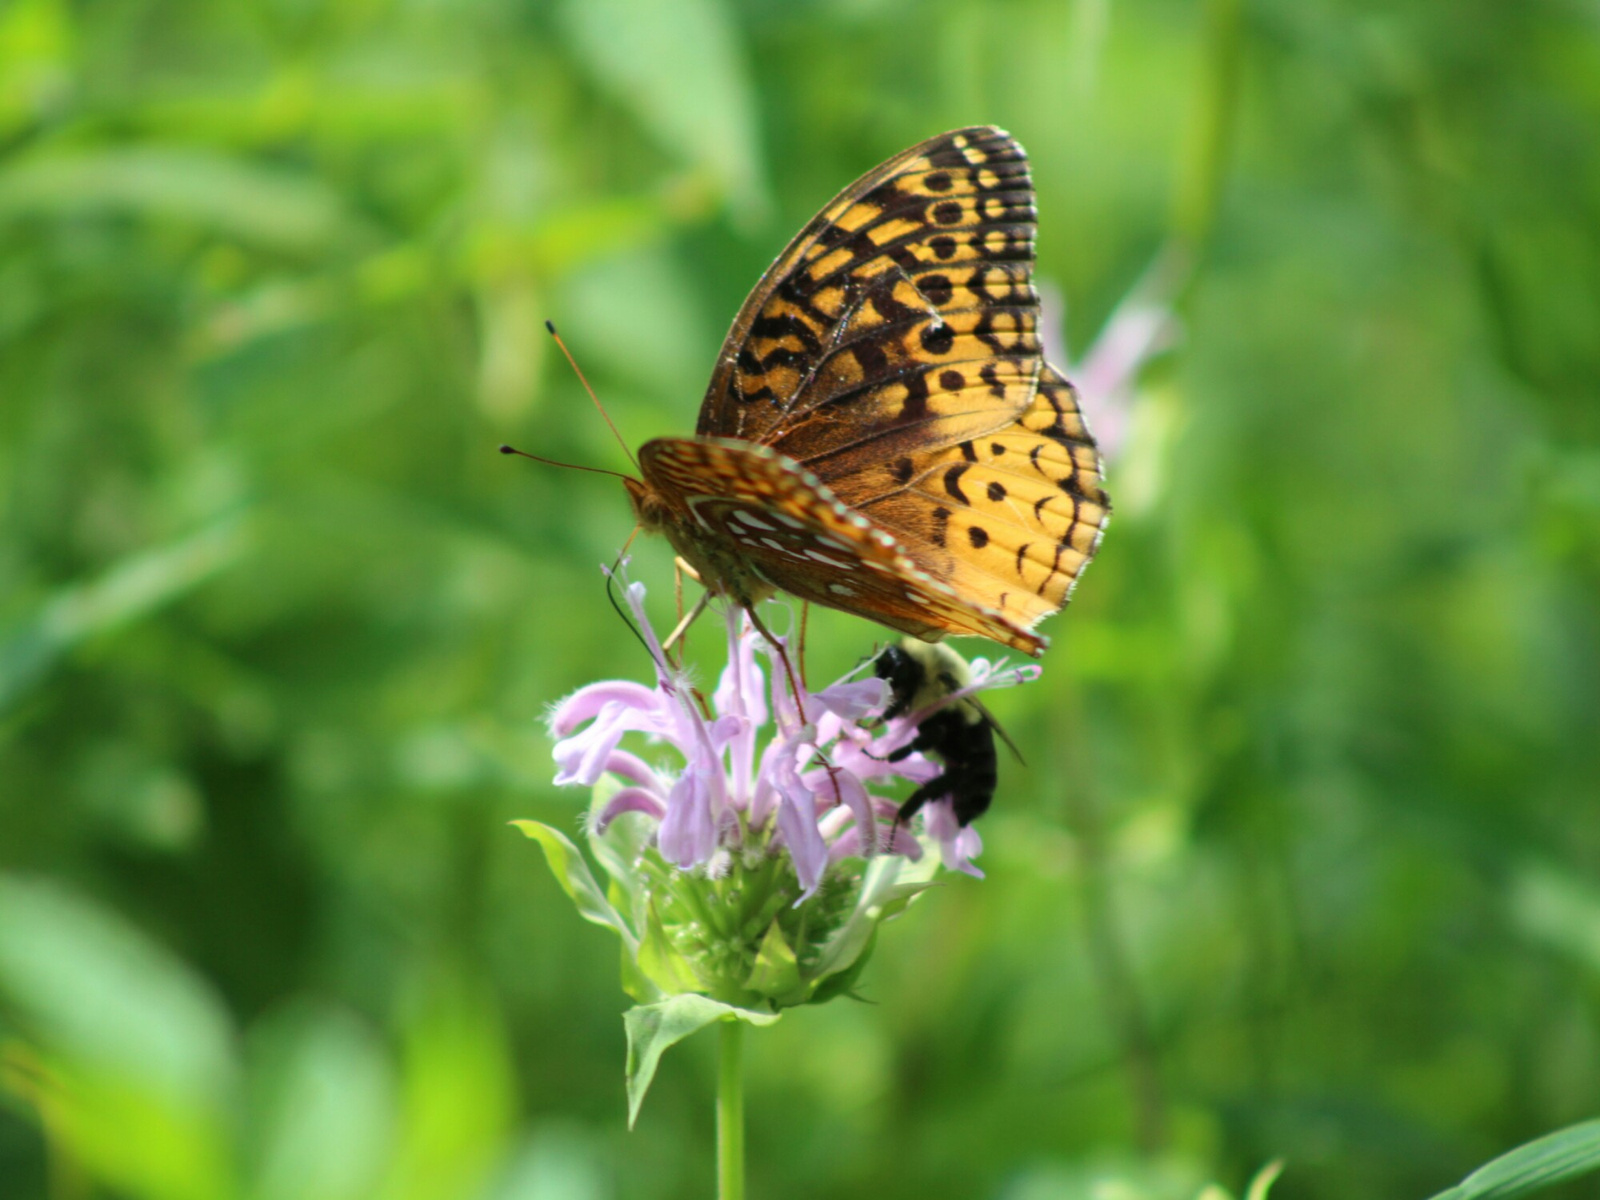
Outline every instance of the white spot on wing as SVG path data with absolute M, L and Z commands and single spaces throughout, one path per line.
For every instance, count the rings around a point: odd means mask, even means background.
M 770 549 L 791 558 L 797 559 L 803 557 L 802 553 L 792 546 L 770 538 L 762 538 L 760 543 Z
M 808 558 L 826 565 L 845 570 L 850 569 L 851 565 L 848 561 L 842 561 L 814 549 L 809 549 L 805 553 Z

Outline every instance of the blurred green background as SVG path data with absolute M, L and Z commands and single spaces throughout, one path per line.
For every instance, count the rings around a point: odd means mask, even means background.
M 336 0 L 6 0 L 0 12 L 0 1188 L 4 1200 L 602 1200 L 710 1193 L 712 1045 L 703 1037 L 669 1054 L 635 1133 L 625 1133 L 616 944 L 577 918 L 511 817 L 575 826 L 584 797 L 553 790 L 543 710 L 580 682 L 647 669 L 602 598 L 598 574 L 632 527 L 616 481 L 498 458 L 498 442 L 611 468 L 624 460 L 539 326 L 556 319 L 630 441 L 689 429 L 725 324 L 774 252 L 841 185 L 907 144 L 962 123 L 1004 124 L 1031 150 L 1040 198 L 1040 276 L 1067 298 L 1063 336 L 1078 358 L 1164 246 L 1198 254 L 1176 303 L 1183 336 L 1116 405 L 1115 520 L 1033 686 L 994 701 L 1024 751 L 984 824 L 986 882 L 955 878 L 886 932 L 858 1003 L 800 1011 L 748 1040 L 753 1196 L 974 1197 L 1180 1196 L 1286 1156 L 1275 1198 L 1424 1197 L 1511 1144 L 1600 1110 L 1600 14 L 1577 0 L 1381 4 L 1334 0 Z M 831 616 L 815 626 L 813 669 L 822 676 L 866 654 L 880 630 Z M 654 546 L 634 566 L 667 612 L 666 556 Z

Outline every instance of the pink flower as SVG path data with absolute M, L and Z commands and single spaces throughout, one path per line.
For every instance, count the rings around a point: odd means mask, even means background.
M 728 658 L 705 713 L 686 678 L 668 661 L 644 611 L 642 584 L 629 584 L 624 592 L 654 661 L 655 686 L 613 680 L 585 686 L 556 706 L 550 717 L 558 784 L 592 787 L 606 774 L 623 781 L 595 816 L 596 834 L 627 812 L 655 822 L 651 840 L 663 860 L 682 871 L 713 871 L 730 856 L 785 854 L 791 861 L 803 900 L 817 891 L 830 870 L 848 859 L 889 853 L 919 860 L 923 848 L 898 818 L 897 802 L 872 790 L 902 779 L 921 784 L 939 775 L 940 767 L 917 753 L 891 764 L 886 756 L 912 740 L 926 711 L 882 721 L 889 690 L 882 679 L 846 677 L 819 691 L 793 695 L 776 649 L 751 627 L 740 610 L 731 608 L 727 620 Z M 948 797 L 926 805 L 926 827 L 939 843 L 943 865 L 982 877 L 972 861 L 983 845 L 975 830 L 958 825 Z M 1038 675 L 1037 667 L 1001 668 L 974 659 L 972 686 L 947 699 L 952 703 L 981 688 L 1010 685 Z M 652 765 L 619 745 L 625 736 L 639 734 L 671 750 L 678 763 Z

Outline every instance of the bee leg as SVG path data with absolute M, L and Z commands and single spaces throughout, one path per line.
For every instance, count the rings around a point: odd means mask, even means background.
M 948 792 L 949 773 L 943 773 L 917 788 L 901 805 L 897 814 L 897 822 L 909 822 L 927 802 L 941 798 Z
M 944 773 L 917 788 L 899 807 L 887 842 L 892 848 L 896 832 L 902 825 L 909 827 L 909 823 L 926 803 L 940 798 L 948 792 L 948 773 Z

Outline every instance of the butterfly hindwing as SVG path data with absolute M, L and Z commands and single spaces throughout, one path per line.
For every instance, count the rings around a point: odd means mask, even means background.
M 841 502 L 828 487 L 796 463 L 766 449 L 731 441 L 655 438 L 641 449 L 640 460 L 648 483 L 679 498 L 686 509 L 677 528 L 693 565 L 720 578 L 747 571 L 770 587 L 819 604 L 854 612 L 918 637 L 935 640 L 951 632 L 987 636 L 1035 654 L 1043 642 L 999 611 L 964 602 L 952 587 L 921 568 L 899 548 L 892 536 Z

